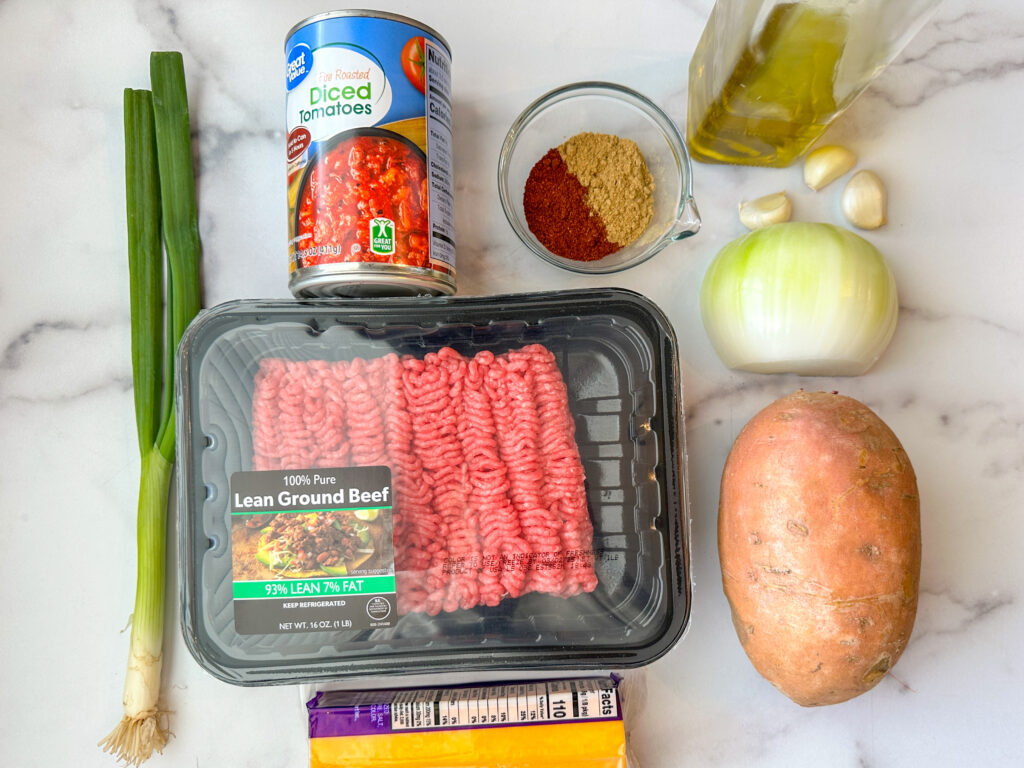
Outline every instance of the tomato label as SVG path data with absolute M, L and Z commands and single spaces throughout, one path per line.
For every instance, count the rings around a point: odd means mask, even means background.
M 288 131 L 300 126 L 309 130 L 314 140 L 321 141 L 349 128 L 375 125 L 385 117 L 391 108 L 393 96 L 390 82 L 379 62 L 361 52 L 342 46 L 328 46 L 309 54 L 313 59 L 311 71 L 305 80 L 288 93 Z
M 389 265 L 385 274 L 396 274 L 395 267 L 416 269 L 419 288 L 438 293 L 454 293 L 455 261 L 450 55 L 443 40 L 410 20 L 360 11 L 343 11 L 315 18 L 295 29 L 286 44 L 286 104 L 289 219 L 290 287 L 297 296 L 345 294 L 345 283 L 355 281 L 376 263 Z M 337 284 L 325 283 L 325 270 L 338 276 Z M 307 282 L 307 274 L 316 274 L 316 287 Z

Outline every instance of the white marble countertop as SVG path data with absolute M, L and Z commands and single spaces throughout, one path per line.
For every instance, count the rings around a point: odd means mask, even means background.
M 692 518 L 693 605 L 690 626 L 681 643 L 643 672 L 649 698 L 631 740 L 642 766 L 812 766 L 1022 765 L 1024 593 L 1024 278 L 1020 217 L 1024 196 L 1024 10 L 1013 0 L 949 0 L 906 51 L 832 130 L 890 185 L 890 225 L 868 236 L 888 257 L 900 287 L 900 323 L 891 347 L 868 375 L 844 380 L 736 373 L 720 364 L 701 326 L 696 302 L 703 272 L 720 246 L 743 231 L 734 211 L 738 200 L 786 188 L 794 197 L 796 218 L 840 222 L 836 192 L 814 194 L 802 186 L 799 166 L 781 170 L 695 165 L 695 195 L 704 218 L 704 230 L 637 268 L 610 277 L 580 278 L 541 263 L 518 243 L 500 211 L 495 181 L 498 151 L 507 127 L 522 107 L 550 87 L 586 78 L 617 81 L 651 96 L 679 123 L 685 118 L 687 65 L 712 0 L 486 3 L 392 1 L 387 6 L 439 29 L 453 47 L 460 292 L 468 294 L 613 285 L 642 291 L 666 310 L 678 332 L 685 402 Z M 138 472 L 130 380 L 121 99 L 123 87 L 148 87 L 148 54 L 156 48 L 184 51 L 197 145 L 206 306 L 242 297 L 286 297 L 282 43 L 292 24 L 327 7 L 311 1 L 0 2 L 0 47 L 4 52 L 0 227 L 0 467 L 0 549 L 7 606 L 0 624 L 0 752 L 10 766 L 112 766 L 95 744 L 118 719 L 134 583 L 134 517 Z M 841 390 L 873 407 L 899 435 L 915 466 L 922 498 L 924 557 L 919 615 L 911 643 L 894 671 L 869 693 L 840 706 L 802 710 L 757 676 L 735 637 L 720 585 L 715 526 L 719 479 L 726 452 L 740 427 L 761 407 L 798 387 Z M 164 689 L 175 736 L 153 766 L 303 766 L 307 751 L 297 687 L 237 688 L 212 679 L 189 656 L 178 629 L 177 574 L 171 566 Z

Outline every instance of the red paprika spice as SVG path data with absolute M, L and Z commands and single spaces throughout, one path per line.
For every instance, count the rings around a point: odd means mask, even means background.
M 529 229 L 548 250 L 561 257 L 579 261 L 591 261 L 600 259 L 618 250 L 620 246 L 608 240 L 605 227 L 600 217 L 594 214 L 586 202 L 586 189 L 568 169 L 557 149 L 551 149 L 534 165 L 525 184 L 524 197 L 524 212 Z

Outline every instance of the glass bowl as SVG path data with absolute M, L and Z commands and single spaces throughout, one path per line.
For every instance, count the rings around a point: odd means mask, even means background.
M 506 218 L 522 242 L 541 258 L 557 266 L 580 273 L 601 274 L 616 272 L 646 261 L 670 243 L 696 234 L 700 227 L 700 217 L 693 198 L 690 162 L 683 136 L 673 121 L 658 107 L 643 95 L 619 85 L 600 82 L 581 82 L 561 87 L 542 96 L 527 107 L 513 123 L 503 143 L 498 166 L 499 195 Z M 523 193 L 531 168 L 550 150 L 581 132 L 605 133 L 636 141 L 654 179 L 654 212 L 651 222 L 636 241 L 599 260 L 579 261 L 558 256 L 547 249 L 530 231 L 524 214 Z

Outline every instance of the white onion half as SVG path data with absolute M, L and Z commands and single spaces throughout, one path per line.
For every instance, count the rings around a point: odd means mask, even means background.
M 882 354 L 894 334 L 899 310 L 895 279 L 882 254 L 866 240 L 845 229 L 830 224 L 787 222 L 756 230 L 727 244 L 711 262 L 700 290 L 703 323 L 718 355 L 728 367 L 762 373 L 793 373 L 801 375 L 849 376 L 865 373 Z

